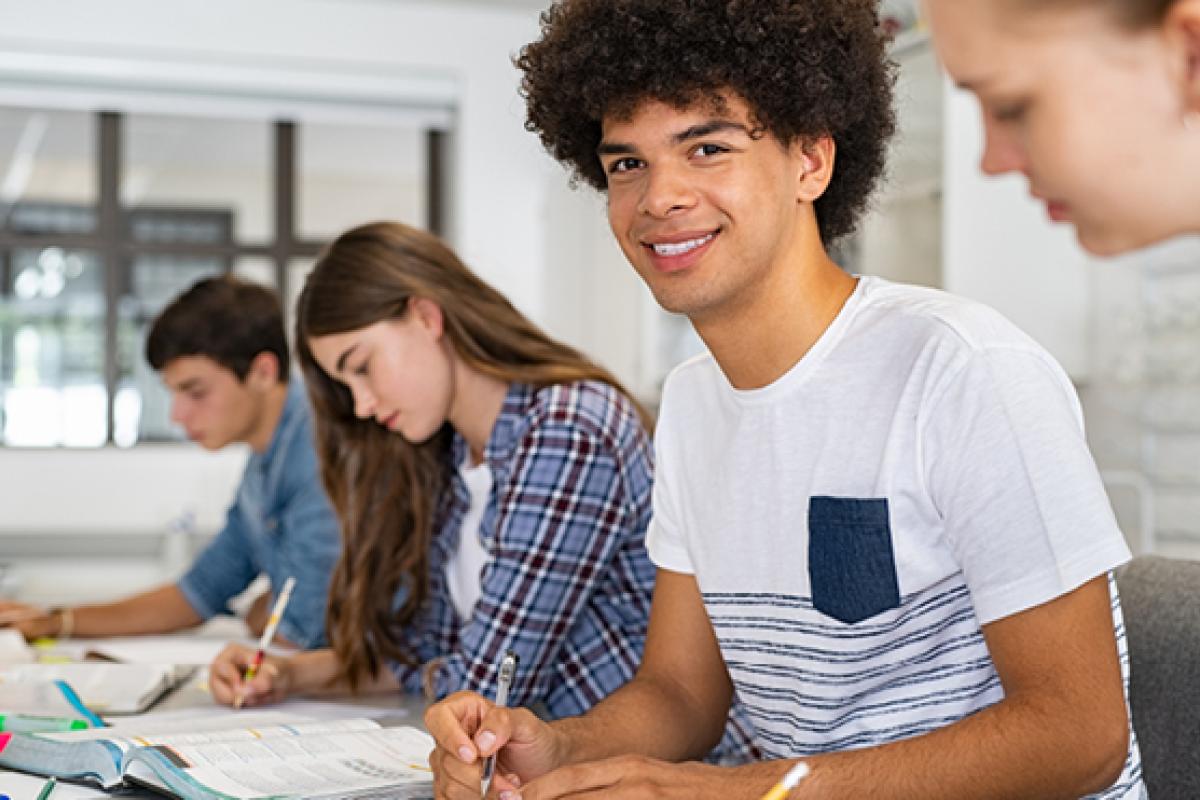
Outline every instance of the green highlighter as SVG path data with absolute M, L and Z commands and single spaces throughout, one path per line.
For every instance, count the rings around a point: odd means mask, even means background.
M 27 733 L 58 732 L 89 729 L 88 723 L 82 720 L 66 718 L 17 714 L 0 714 L 0 732 Z

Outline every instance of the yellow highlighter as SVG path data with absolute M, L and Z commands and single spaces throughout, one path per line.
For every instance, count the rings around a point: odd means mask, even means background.
M 781 780 L 760 798 L 760 800 L 785 800 L 786 796 L 811 772 L 806 762 L 797 762 Z

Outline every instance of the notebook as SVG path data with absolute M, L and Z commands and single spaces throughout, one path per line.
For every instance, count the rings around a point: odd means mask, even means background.
M 65 681 L 77 694 L 87 708 L 100 716 L 142 713 L 167 692 L 186 681 L 195 671 L 197 667 L 168 664 L 137 664 L 81 662 L 58 664 L 34 664 L 13 666 L 0 670 L 0 709 L 12 712 L 49 713 L 52 706 L 59 704 L 58 691 L 53 685 L 56 680 Z
M 226 718 L 185 723 L 135 733 L 130 727 L 50 734 L 14 735 L 0 753 L 0 767 L 89 783 L 110 791 L 140 785 L 183 800 L 282 800 L 383 797 L 410 800 L 432 799 L 432 776 L 426 759 L 434 744 L 428 734 L 411 727 L 391 727 L 384 721 L 365 719 L 279 721 L 280 715 L 239 715 L 237 728 Z
M 24 637 L 18 630 L 3 627 L 0 631 L 0 666 L 30 663 L 35 662 L 35 653 L 26 643 Z

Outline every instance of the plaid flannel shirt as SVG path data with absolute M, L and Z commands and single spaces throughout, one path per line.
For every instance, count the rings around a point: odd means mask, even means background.
M 511 384 L 483 456 L 493 476 L 492 493 L 479 530 L 480 541 L 491 556 L 481 575 L 481 596 L 469 621 L 460 620 L 449 595 L 445 566 L 458 545 L 459 530 L 471 500 L 457 469 L 437 515 L 431 553 L 429 599 L 405 635 L 420 664 L 391 666 L 406 692 L 421 694 L 427 684 L 438 699 L 463 688 L 494 697 L 502 655 L 511 648 L 520 658 L 509 696 L 510 705 L 539 707 L 552 719 L 581 713 L 631 679 L 642 657 L 655 573 L 643 543 L 650 516 L 653 453 L 650 439 L 629 400 L 608 384 L 585 381 L 535 390 L 528 385 Z M 457 434 L 449 455 L 451 466 L 461 465 L 467 445 Z

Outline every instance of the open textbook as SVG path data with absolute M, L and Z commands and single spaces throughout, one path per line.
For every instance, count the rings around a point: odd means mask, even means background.
M 109 791 L 138 784 L 184 800 L 262 800 L 379 797 L 414 800 L 432 797 L 432 778 L 426 759 L 434 744 L 428 734 L 411 727 L 389 727 L 371 719 L 353 719 L 278 723 L 279 715 L 243 715 L 234 729 L 229 718 L 168 725 L 155 731 L 134 732 L 136 727 L 14 736 L 0 754 L 0 767 L 95 784 Z
M 78 695 L 84 705 L 93 712 L 103 715 L 142 713 L 165 693 L 187 680 L 196 671 L 195 667 L 170 664 L 124 664 L 82 662 L 49 665 L 41 664 L 27 664 L 0 669 L 0 711 L 49 713 L 63 705 L 54 681 L 64 680 Z

